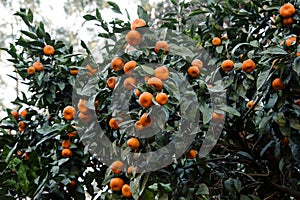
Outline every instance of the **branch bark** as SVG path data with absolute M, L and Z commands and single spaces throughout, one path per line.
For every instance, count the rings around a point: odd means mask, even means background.
M 289 187 L 284 186 L 271 182 L 270 183 L 266 183 L 268 184 L 276 190 L 283 192 L 296 198 L 296 199 L 300 199 L 300 192 L 293 189 L 287 188 Z

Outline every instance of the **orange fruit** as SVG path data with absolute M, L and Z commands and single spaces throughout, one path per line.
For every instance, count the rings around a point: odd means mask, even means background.
M 197 154 L 197 153 L 194 149 L 190 149 L 187 155 L 185 156 L 189 159 L 193 159 L 196 158 Z
M 73 68 L 69 70 L 70 74 L 73 75 L 77 75 L 79 71 L 78 69 L 74 68 Z
M 220 38 L 218 37 L 214 37 L 212 40 L 212 44 L 215 46 L 217 46 L 221 45 L 222 42 Z
M 107 83 L 108 88 L 112 89 L 112 91 L 115 87 L 117 79 L 115 76 L 111 76 L 113 77 L 108 78 Z
M 64 119 L 68 120 L 69 121 L 74 119 L 76 114 L 76 111 L 74 107 L 72 106 L 66 106 L 63 110 L 63 115 Z
M 140 123 L 143 127 L 148 126 L 150 125 L 152 121 L 149 115 L 147 114 L 149 113 L 144 113 L 140 118 L 139 123 L 140 121 Z
M 199 76 L 200 72 L 199 68 L 195 66 L 190 66 L 187 71 L 189 75 L 191 78 L 195 78 Z
M 18 152 L 17 150 L 17 155 L 20 156 L 24 153 L 22 152 L 24 151 L 20 150 Z
M 130 190 L 130 185 L 126 184 L 124 184 L 122 188 L 122 195 L 127 198 L 128 198 L 132 197 L 131 188 Z
M 14 111 L 11 111 L 11 115 L 17 120 L 18 120 L 19 116 L 18 112 L 16 110 L 12 110 Z
M 203 67 L 203 62 L 199 59 L 194 59 L 191 64 L 191 66 L 195 66 L 199 68 L 201 70 Z
M 127 173 L 130 174 L 132 173 L 133 169 L 135 169 L 136 173 L 137 172 L 139 168 L 137 167 L 133 168 L 135 167 L 133 166 L 129 166 L 131 167 L 128 167 Z
M 216 112 L 213 112 L 212 119 L 214 122 L 220 122 L 224 120 L 225 119 L 225 115 L 224 114 L 220 114 Z
M 71 144 L 70 140 L 64 140 L 63 139 L 62 144 L 61 146 L 65 149 L 68 149 L 71 145 Z
M 124 82 L 124 86 L 127 90 L 131 90 L 134 89 L 137 84 L 137 83 L 136 79 L 132 77 L 129 77 L 125 79 Z
M 147 92 L 143 92 L 140 96 L 139 98 L 139 102 L 141 106 L 147 108 L 151 107 L 153 103 L 152 101 L 153 95 L 151 93 Z
M 165 41 L 157 41 L 154 47 L 155 54 L 156 53 L 158 53 L 160 49 L 163 49 L 165 54 L 168 52 L 169 46 L 167 42 Z
M 142 37 L 141 33 L 135 30 L 133 30 L 129 31 L 126 35 L 126 39 L 125 37 L 127 43 L 132 46 L 136 46 L 140 44 L 142 41 Z
M 148 76 L 145 76 L 144 79 L 145 83 L 146 82 L 152 77 Z
M 148 85 L 152 86 L 157 90 L 159 91 L 162 90 L 163 86 L 163 82 L 158 78 L 154 77 L 150 77 L 152 78 L 149 78 L 147 82 L 148 84 Z
M 26 129 L 23 129 L 19 127 L 19 132 L 21 133 Z
M 28 113 L 27 109 L 25 109 L 20 112 L 20 116 L 24 117 L 25 118 L 26 117 Z
M 144 127 L 140 121 L 138 121 L 135 123 L 135 127 L 137 131 L 139 131 L 143 129 Z
M 122 58 L 118 57 L 117 57 L 113 59 L 112 59 L 111 63 L 111 67 L 112 67 L 114 71 L 118 71 L 122 69 L 122 68 L 125 64 Z
M 131 75 L 134 68 L 136 67 L 137 63 L 136 61 L 131 61 L 127 62 L 124 66 L 124 73 L 128 75 Z
M 110 182 L 110 187 L 112 190 L 112 191 L 116 192 L 121 191 L 122 188 L 124 184 L 124 181 L 120 178 L 116 177 L 118 178 L 112 178 Z
M 76 135 L 76 131 L 75 130 L 66 134 L 70 137 L 75 137 Z
M 33 75 L 35 72 L 35 68 L 32 66 L 31 66 L 27 68 L 27 72 L 29 75 Z
M 135 92 L 135 96 L 138 97 L 142 94 L 141 93 L 140 90 L 136 89 Z
M 167 80 L 169 77 L 169 71 L 167 67 L 163 66 L 161 66 L 157 67 L 154 71 L 154 73 L 155 77 L 159 78 L 161 80 Z
M 115 118 L 111 118 L 109 122 L 109 125 L 111 128 L 116 130 L 120 128 L 119 127 L 118 124 L 122 121 L 120 120 L 116 120 Z
M 288 47 L 292 45 L 292 44 L 296 42 L 296 37 L 292 37 L 288 38 L 285 42 L 286 46 Z
M 68 158 L 72 156 L 72 151 L 69 149 L 63 149 L 61 153 L 63 157 Z
M 168 95 L 165 93 L 158 93 L 155 98 L 156 102 L 160 104 L 161 105 L 165 105 L 168 101 Z
M 290 141 L 291 140 L 287 137 L 283 137 L 280 141 L 280 143 L 284 146 L 285 146 L 289 145 Z
M 297 99 L 295 102 L 296 105 L 300 106 L 300 99 Z
M 89 112 L 89 108 L 87 108 L 86 104 L 86 100 L 82 99 L 80 99 L 77 108 L 78 106 L 78 110 L 82 113 L 88 113 Z
M 234 66 L 234 62 L 231 60 L 226 60 L 222 62 L 221 67 L 224 71 L 231 71 L 232 70 Z
M 242 70 L 246 72 L 247 73 L 249 73 L 255 70 L 256 66 L 255 62 L 251 59 L 249 59 L 245 60 L 242 64 Z
M 294 5 L 293 5 L 290 3 L 286 3 L 282 6 L 281 7 L 279 11 L 280 15 L 284 18 L 288 18 L 293 16 L 294 15 L 296 11 Z
M 96 73 L 98 69 L 96 68 L 92 68 L 88 63 L 86 66 L 87 71 L 88 70 L 87 74 L 90 76 L 93 76 L 95 73 L 96 75 Z
M 23 160 L 28 160 L 29 158 L 29 154 L 26 152 L 25 152 L 22 157 L 23 157 Z
M 85 113 L 81 112 L 80 114 L 79 112 L 79 117 L 81 121 L 86 122 L 91 122 L 93 119 L 93 115 L 90 113 Z
M 38 62 L 34 62 L 33 64 L 33 68 L 34 66 L 35 71 L 42 71 L 44 69 L 44 65 L 40 62 L 36 61 Z
M 296 56 L 300 56 L 300 52 L 298 52 L 297 51 Z
M 273 80 L 272 83 L 272 87 L 276 90 L 282 90 L 286 87 L 285 86 L 283 82 L 281 79 L 282 78 L 277 78 Z
M 18 126 L 19 128 L 24 130 L 26 127 L 26 123 L 24 121 L 20 121 L 18 124 Z
M 134 149 L 138 149 L 140 145 L 140 143 L 138 139 L 136 138 L 130 138 L 127 142 L 127 144 L 130 148 L 134 150 Z
M 54 55 L 54 51 L 55 51 L 54 47 L 50 45 L 46 45 L 45 47 L 44 45 L 43 52 L 44 54 L 49 56 L 50 55 Z
M 247 106 L 248 110 L 249 109 L 254 105 L 254 100 L 252 100 L 248 102 L 246 106 Z M 257 106 L 256 105 L 256 107 L 257 107 Z
M 69 183 L 69 186 L 72 188 L 74 188 L 76 184 L 75 180 L 71 180 Z
M 143 27 L 147 25 L 145 21 L 143 19 L 139 18 L 135 19 L 131 24 L 131 29 L 134 30 L 137 28 Z
M 282 20 L 282 24 L 287 27 L 292 25 L 293 23 L 294 25 L 294 20 L 291 16 L 290 18 L 285 18 Z
M 110 167 L 111 171 L 116 174 L 120 174 L 124 169 L 124 165 L 122 161 L 117 160 L 113 162 Z

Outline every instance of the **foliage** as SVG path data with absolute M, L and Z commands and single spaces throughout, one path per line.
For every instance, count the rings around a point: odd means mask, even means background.
M 169 165 L 157 171 L 152 172 L 128 174 L 126 170 L 119 174 L 114 174 L 111 169 L 90 155 L 88 147 L 83 144 L 84 138 L 80 138 L 78 134 L 74 137 L 69 134 L 76 129 L 77 120 L 68 121 L 63 118 L 62 111 L 68 104 L 77 107 L 77 102 L 72 102 L 71 96 L 72 88 L 77 84 L 88 86 L 89 83 L 97 83 L 97 92 L 91 97 L 84 86 L 82 91 L 75 87 L 73 92 L 87 100 L 89 108 L 93 108 L 95 99 L 97 118 L 106 135 L 114 142 L 126 150 L 131 151 L 126 145 L 129 134 L 120 130 L 113 130 L 107 125 L 113 114 L 111 110 L 113 92 L 105 86 L 107 79 L 112 76 L 120 77 L 117 82 L 122 85 L 124 70 L 116 72 L 110 68 L 105 71 L 100 70 L 93 76 L 88 75 L 82 55 L 73 55 L 72 47 L 66 47 L 63 42 L 54 40 L 45 30 L 43 23 L 35 23 L 30 9 L 17 12 L 28 28 L 19 39 L 6 50 L 11 56 L 16 70 L 29 86 L 31 94 L 29 98 L 24 93 L 22 97 L 15 100 L 15 104 L 22 105 L 30 112 L 24 117 L 15 118 L 7 108 L 8 117 L 2 120 L 1 131 L 1 171 L 0 196 L 9 199 L 28 197 L 44 199 L 84 199 L 84 188 L 93 197 L 98 196 L 91 184 L 92 182 L 103 191 L 98 198 L 105 199 L 123 199 L 121 192 L 112 192 L 106 188 L 113 177 L 121 177 L 125 182 L 130 184 L 134 199 L 281 199 L 300 198 L 299 192 L 299 142 L 299 119 L 300 111 L 299 102 L 300 70 L 298 53 L 299 49 L 299 1 L 290 1 L 296 8 L 293 25 L 285 26 L 278 10 L 285 1 L 209 1 L 204 3 L 197 1 L 190 2 L 170 0 L 173 11 L 164 14 L 159 24 L 161 28 L 155 32 L 159 34 L 165 27 L 181 32 L 203 47 L 209 55 L 207 60 L 203 60 L 203 68 L 199 77 L 192 80 L 187 74 L 187 69 L 196 55 L 185 54 L 191 46 L 179 38 L 176 42 L 181 44 L 176 47 L 172 38 L 164 37 L 171 47 L 167 55 L 161 50 L 156 54 L 153 49 L 156 41 L 140 28 L 145 38 L 149 37 L 149 45 L 129 51 L 121 49 L 126 42 L 121 33 L 130 30 L 130 22 L 117 19 L 110 22 L 104 21 L 98 9 L 95 14 L 84 15 L 85 20 L 96 22 L 102 29 L 98 35 L 103 38 L 111 38 L 115 43 L 101 63 L 91 62 L 99 69 L 108 65 L 114 57 L 119 56 L 126 62 L 135 59 L 139 64 L 136 71 L 142 76 L 152 75 L 153 69 L 144 63 L 163 64 L 178 72 L 178 76 L 186 77 L 197 95 L 199 105 L 193 105 L 201 114 L 199 121 L 201 129 L 197 132 L 195 140 L 187 150 L 194 149 L 198 152 L 208 129 L 213 109 L 227 114 L 221 137 L 209 156 L 204 158 L 198 157 L 190 159 L 186 153 Z M 167 124 L 169 132 L 176 130 L 178 99 L 166 80 L 163 91 L 169 94 L 169 103 L 162 107 L 170 118 Z M 165 145 L 172 137 L 164 131 L 164 134 L 141 140 L 141 152 L 145 148 L 158 148 Z M 136 121 L 145 110 L 141 108 L 136 97 L 132 93 L 130 106 L 131 120 Z M 209 106 L 209 95 L 216 95 L 226 90 L 226 105 Z M 63 148 L 61 144 L 64 139 L 70 140 L 73 156 L 69 158 L 62 157 L 61 152 Z M 32 75 L 27 74 L 27 68 L 37 61 L 44 63 L 45 69 Z M 249 73 L 242 70 L 243 62 L 251 58 L 256 64 L 255 70 Z M 55 53 L 52 57 L 44 55 L 42 49 L 47 43 L 55 47 Z M 274 89 L 271 84 L 275 78 L 282 78 L 285 87 L 281 90 Z M 221 67 L 222 62 L 229 59 L 235 63 L 232 71 L 224 71 Z M 155 95 L 157 91 L 143 83 L 136 86 L 141 92 L 148 91 Z M 143 8 L 138 6 L 138 15 L 150 25 L 151 21 Z M 75 80 L 75 76 L 68 71 L 73 67 L 81 69 L 79 74 L 85 80 Z M 123 14 L 117 4 L 109 3 L 115 13 Z M 211 43 L 214 37 L 221 37 L 221 45 L 216 46 Z M 20 133 L 18 124 L 21 120 L 26 123 L 26 129 Z M 295 41 L 288 45 L 286 39 L 296 35 Z M 92 50 L 82 43 L 90 57 L 93 57 Z M 247 107 L 249 100 L 254 100 L 254 105 Z M 223 82 L 218 81 L 216 77 L 219 72 Z M 132 127 L 124 122 L 122 126 Z M 75 186 L 69 183 L 75 179 Z

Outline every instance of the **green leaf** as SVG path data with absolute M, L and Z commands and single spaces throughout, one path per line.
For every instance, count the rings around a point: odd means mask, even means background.
M 149 199 L 150 200 L 151 199 L 155 199 L 155 197 L 152 191 L 151 191 L 147 189 L 145 189 L 142 195 L 141 194 L 142 199 Z
M 276 113 L 278 114 L 273 117 L 273 118 L 276 123 L 281 127 L 284 127 L 286 124 L 286 119 L 284 115 L 284 113 L 280 112 L 281 113 Z
M 147 24 L 148 22 L 148 16 L 146 11 L 143 7 L 139 6 L 138 5 L 137 13 L 139 17 L 139 18 L 144 19 Z
M 27 17 L 28 17 L 29 22 L 31 22 L 32 24 L 33 20 L 33 13 L 31 9 L 28 9 Z
M 33 33 L 27 31 L 21 30 L 21 34 L 22 33 L 27 36 L 33 39 L 38 39 L 38 37 Z
M 253 160 L 252 156 L 248 153 L 243 151 L 239 151 L 238 153 L 237 151 L 237 154 L 247 158 L 251 160 Z
M 109 1 L 107 2 L 111 7 L 112 5 L 112 10 L 116 13 L 122 14 L 122 13 L 118 5 L 119 4 L 117 4 L 113 2 Z
M 201 14 L 207 13 L 207 11 L 204 11 L 200 9 L 196 10 L 193 10 L 189 15 L 189 17 L 195 16 Z
M 95 16 L 88 14 L 86 15 L 84 15 L 83 18 L 88 21 L 92 20 L 96 20 L 97 18 Z
M 293 69 L 297 72 L 298 76 L 300 76 L 300 57 L 298 57 L 294 59 Z
M 171 3 L 174 5 L 178 6 L 178 1 L 176 0 L 171 0 Z
M 222 45 L 216 47 L 216 52 L 220 54 L 222 53 L 223 49 L 224 46 Z
M 98 8 L 96 10 L 96 16 L 97 18 L 100 22 L 103 21 L 101 14 Z
M 165 190 L 163 191 L 170 192 L 172 191 L 171 184 L 169 183 L 167 184 L 161 183 L 158 184 Z
M 217 108 L 226 112 L 239 117 L 240 116 L 242 115 L 238 112 L 240 111 L 238 111 L 234 108 L 230 106 L 226 105 L 223 105 Z
M 246 195 L 241 195 L 241 196 L 240 200 L 251 200 L 251 198 L 250 198 Z
M 143 193 L 145 188 L 147 184 L 150 173 L 148 173 L 143 176 L 142 183 L 140 185 L 140 195 Z
M 289 118 L 289 120 L 291 127 L 297 130 L 300 130 L 300 126 L 299 121 L 297 118 Z
M 259 46 L 259 42 L 256 40 L 252 41 L 250 43 L 251 46 L 256 47 L 258 48 Z
M 154 70 L 153 67 L 145 65 L 141 65 L 142 70 L 147 73 L 147 74 L 152 75 L 154 74 Z
M 207 184 L 202 183 L 199 185 L 199 189 L 196 191 L 196 195 L 209 195 L 209 190 L 207 186 L 205 185 Z
M 263 71 L 262 73 L 259 74 L 256 84 L 258 92 L 266 81 L 267 83 L 267 79 L 270 72 L 270 70 L 265 70 L 267 71 Z
M 234 55 L 236 50 L 240 47 L 244 45 L 251 45 L 248 43 L 241 43 L 237 45 L 236 45 L 231 52 L 231 54 L 234 58 L 236 56 Z
M 18 145 L 18 143 L 17 141 L 13 148 L 9 151 L 5 159 L 5 162 L 9 162 L 9 161 L 11 157 L 15 151 Z
M 29 189 L 29 182 L 26 174 L 26 170 L 25 166 L 21 163 L 18 171 L 18 182 L 21 188 L 24 192 L 25 193 L 27 193 Z
M 84 41 L 81 40 L 81 46 L 86 50 L 88 54 L 92 54 L 91 53 Z
M 286 55 L 289 53 L 283 49 L 281 48 L 283 47 L 273 46 L 275 47 L 270 47 L 264 51 L 259 54 L 264 54 L 279 55 Z

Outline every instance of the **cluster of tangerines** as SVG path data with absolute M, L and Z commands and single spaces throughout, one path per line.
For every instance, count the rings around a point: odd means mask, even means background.
M 241 70 L 245 72 L 245 73 L 249 73 L 253 72 L 256 68 L 256 64 L 252 59 L 248 59 L 244 61 L 243 61 Z M 230 59 L 225 59 L 221 64 L 221 69 L 226 72 L 229 72 L 233 70 L 235 65 L 234 61 Z M 214 37 L 211 42 L 213 46 L 218 46 L 222 44 L 222 39 L 218 37 Z M 246 105 L 249 110 L 254 104 L 254 100 L 250 100 Z
M 126 60 L 121 57 L 123 56 L 117 56 L 110 61 L 110 65 L 113 73 L 118 74 L 123 73 L 127 76 L 122 83 L 124 88 L 129 91 L 132 91 L 133 95 L 143 110 L 136 121 L 134 126 L 137 132 L 154 124 L 155 119 L 151 117 L 148 111 L 154 104 L 163 106 L 169 103 L 169 95 L 167 91 L 164 87 L 165 81 L 169 80 L 170 72 L 167 66 L 163 65 L 159 65 L 153 70 L 153 74 L 145 77 L 141 83 L 133 76 L 138 66 L 143 64 L 138 61 L 133 59 Z M 127 172 L 123 172 L 125 167 L 122 161 L 116 160 L 110 167 L 111 170 L 116 176 L 110 180 L 110 184 L 109 185 L 112 191 L 117 192 L 122 192 L 123 196 L 128 198 L 132 196 L 129 183 L 122 179 L 121 174 Z M 143 37 L 138 28 L 148 25 L 143 19 L 137 19 L 132 22 L 131 30 L 126 35 L 126 40 L 129 46 L 138 46 L 142 41 Z M 186 72 L 192 80 L 199 77 L 201 68 L 203 67 L 202 61 L 198 59 L 194 59 L 191 63 L 191 67 L 188 67 Z M 84 100 L 80 99 L 78 106 L 78 110 L 80 111 L 79 118 L 83 121 L 88 122 L 93 118 L 84 116 L 86 115 L 90 115 L 90 111 L 86 106 Z M 155 42 L 153 50 L 155 54 L 161 54 L 159 53 L 168 54 L 169 48 L 169 44 L 165 41 L 160 41 Z M 138 137 L 129 136 L 126 142 L 127 146 L 134 152 L 138 151 L 141 145 Z M 106 85 L 109 90 L 113 91 L 120 80 L 122 80 L 115 75 L 109 76 L 106 81 Z M 123 119 L 112 116 L 109 120 L 108 126 L 113 130 L 119 130 Z M 195 159 L 197 154 L 197 150 L 191 149 L 186 154 L 186 159 Z M 130 176 L 134 170 L 134 172 L 138 172 L 138 166 L 128 166 L 127 175 Z M 94 75 L 97 71 L 88 65 L 87 68 L 89 77 L 90 76 Z M 214 117 L 219 119 L 225 116 L 216 113 Z M 72 108 L 72 115 L 76 110 Z M 146 87 L 137 87 L 142 85 Z M 151 88 L 149 90 L 143 88 Z
M 73 153 L 70 147 L 72 145 L 72 141 L 71 143 L 70 138 L 74 137 L 76 135 L 76 131 L 73 131 L 67 134 L 69 138 L 70 139 L 65 139 L 63 140 L 61 145 L 63 148 L 61 155 L 66 158 L 72 157 Z M 65 120 L 70 121 L 74 119 L 76 115 L 76 109 L 72 106 L 66 106 L 63 111 L 63 116 Z
M 286 4 L 282 5 L 279 11 L 281 21 L 283 25 L 284 26 L 288 27 L 292 25 L 295 21 L 294 22 L 293 16 L 295 15 L 296 11 L 296 10 L 293 4 L 289 3 L 284 3 Z
M 41 62 L 37 61 L 33 63 L 33 65 L 27 68 L 27 73 L 30 75 L 32 75 L 36 73 L 37 72 L 42 71 L 44 70 L 44 66 Z M 43 51 L 44 55 L 49 56 L 55 55 L 54 54 L 55 50 L 53 46 L 49 45 L 45 45 L 43 49 Z
M 295 22 L 294 21 L 293 17 L 296 12 L 295 6 L 290 3 L 285 3 L 287 4 L 282 5 L 279 11 L 280 15 L 283 19 L 282 22 L 285 26 L 289 26 L 293 24 Z M 251 59 L 248 59 L 242 62 L 242 70 L 246 73 L 250 73 L 254 71 L 256 67 L 256 63 Z M 286 87 L 283 81 L 280 77 L 273 79 L 271 84 L 273 89 L 276 90 L 282 90 Z M 227 59 L 222 62 L 221 67 L 223 71 L 228 72 L 234 69 L 235 64 L 233 60 Z M 296 43 L 297 39 L 298 38 L 293 36 L 293 37 L 288 38 L 284 43 L 286 47 L 290 47 L 292 45 Z M 218 46 L 222 44 L 222 39 L 218 37 L 214 37 L 211 42 L 213 46 Z M 254 100 L 250 100 L 246 105 L 249 110 L 254 104 Z M 278 69 L 277 68 L 275 64 L 278 60 L 279 59 L 275 59 L 272 65 L 274 69 Z M 300 56 L 300 52 L 297 52 L 297 56 Z M 241 59 L 243 55 L 241 55 L 240 59 Z
M 25 120 L 26 117 L 28 113 L 27 109 L 23 109 L 23 110 L 19 112 L 16 110 L 11 111 L 11 114 L 13 117 L 18 123 L 19 133 L 23 133 L 27 126 L 27 125 L 24 120 Z M 23 160 L 27 160 L 29 159 L 29 155 L 28 153 L 23 151 L 24 150 L 20 150 L 17 152 L 17 156 L 19 156 L 23 158 Z
M 21 134 L 24 131 L 27 125 L 26 124 L 23 120 L 25 119 L 28 113 L 27 109 L 23 109 L 20 113 L 16 110 L 11 111 L 11 114 L 18 123 L 19 131 Z

